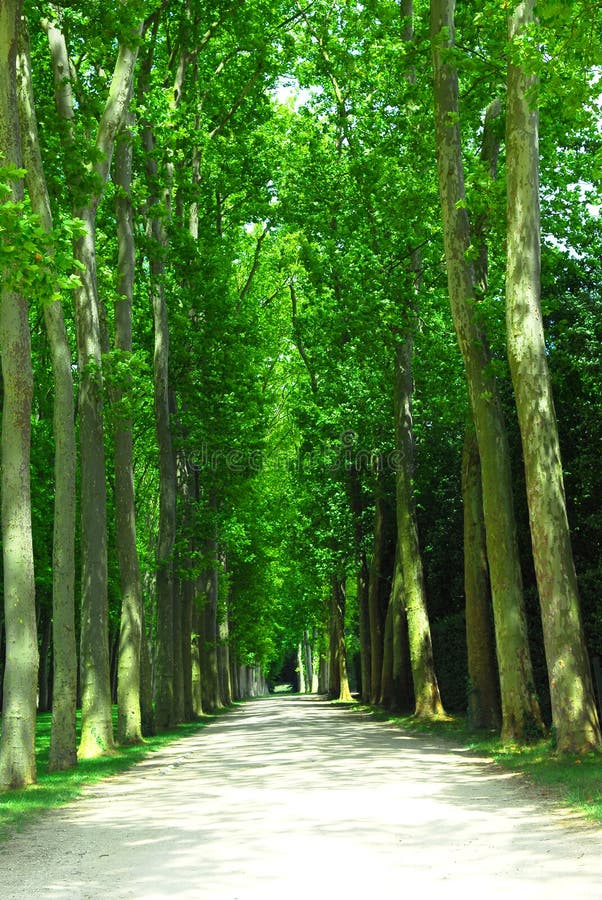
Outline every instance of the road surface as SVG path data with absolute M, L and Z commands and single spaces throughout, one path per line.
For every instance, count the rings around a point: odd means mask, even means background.
M 0 846 L 0 897 L 4 900 L 41 898 L 63 900 L 130 898 L 145 900 L 367 900 L 398 897 L 527 900 L 600 900 L 602 896 L 602 831 L 562 814 L 523 780 L 440 739 L 406 733 L 319 699 L 282 696 L 248 702 L 123 774 L 90 787 L 78 802 L 47 815 Z

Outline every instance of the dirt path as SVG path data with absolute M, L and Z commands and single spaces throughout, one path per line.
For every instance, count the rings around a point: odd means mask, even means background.
M 514 900 L 602 897 L 602 831 L 566 821 L 516 778 L 433 739 L 406 734 L 314 699 L 280 698 L 250 702 L 134 769 L 91 788 L 79 802 L 48 816 L 0 847 L 0 897 L 4 900 L 23 898 L 119 898 L 221 900 L 371 900 L 414 892 L 417 899 L 484 896 Z

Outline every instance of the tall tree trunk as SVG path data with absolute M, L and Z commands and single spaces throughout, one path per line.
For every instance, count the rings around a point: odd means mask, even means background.
M 393 648 L 391 697 L 390 710 L 395 711 L 410 711 L 415 705 L 412 683 L 409 642 L 404 590 L 403 573 L 398 544 L 397 544 L 391 590 L 390 605 L 393 617 L 392 626 L 392 633 Z
M 510 58 L 508 69 L 507 132 L 507 269 L 506 286 L 508 351 L 520 427 L 525 469 L 533 553 L 540 601 L 551 698 L 553 726 L 559 751 L 579 753 L 599 747 L 601 734 L 581 620 L 577 583 L 568 526 L 558 434 L 547 361 L 540 302 L 540 232 L 538 115 L 534 93 L 537 81 L 520 63 L 520 43 L 526 31 L 534 22 L 534 0 L 524 0 L 517 4 L 509 22 Z
M 412 404 L 413 382 L 411 366 L 413 348 L 412 339 L 408 336 L 396 347 L 394 404 L 395 426 L 395 437 L 398 465 L 396 476 L 396 495 L 398 555 L 403 570 L 403 586 L 415 699 L 415 712 L 418 717 L 429 717 L 443 715 L 443 709 L 434 667 L 431 637 L 418 535 L 413 487 L 414 469 L 414 444 L 412 421 Z
M 43 304 L 45 324 L 51 353 L 54 387 L 53 430 L 55 449 L 54 468 L 53 585 L 52 635 L 53 647 L 53 685 L 51 731 L 48 767 L 50 771 L 64 770 L 76 764 L 77 653 L 75 627 L 75 530 L 76 508 L 76 449 L 74 399 L 71 351 L 60 301 Z M 28 32 L 24 18 L 21 23 L 18 71 L 19 108 L 22 132 L 23 162 L 26 172 L 26 185 L 33 209 L 47 233 L 51 233 L 53 228 L 49 197 L 42 163 L 33 92 Z
M 183 646 L 183 631 L 182 606 L 183 584 L 181 579 L 175 575 L 174 580 L 173 634 L 174 648 L 174 705 L 173 716 L 174 722 L 179 723 L 185 721 Z
M 462 465 L 462 490 L 464 513 L 464 580 L 466 619 L 466 631 L 469 681 L 467 715 L 470 726 L 474 728 L 499 729 L 501 721 L 499 705 L 498 680 L 490 607 L 491 601 L 485 537 L 479 452 L 474 428 L 467 427 L 464 442 Z
M 109 655 L 107 575 L 106 487 L 103 414 L 102 360 L 96 286 L 95 209 L 89 207 L 78 210 L 77 215 L 85 225 L 85 233 L 76 243 L 76 257 L 83 266 L 82 285 L 75 293 L 76 325 L 78 353 L 79 385 L 78 409 L 79 417 L 81 479 L 81 544 L 82 598 L 80 652 L 80 673 L 82 716 L 82 730 L 78 754 L 80 758 L 90 758 L 112 751 L 114 746 L 112 723 Z
M 159 203 L 158 168 L 154 155 L 155 141 L 151 128 L 147 125 L 143 130 L 143 142 L 146 155 L 146 165 L 151 194 L 149 201 L 150 215 L 148 226 L 151 242 L 149 263 L 150 275 L 150 287 L 154 326 L 153 374 L 155 425 L 159 459 L 159 533 L 156 552 L 157 577 L 156 582 L 157 623 L 156 640 L 155 721 L 160 730 L 174 724 L 174 551 L 176 532 L 177 471 L 172 439 L 170 415 L 169 350 L 169 334 L 168 315 L 164 281 L 165 263 L 168 241 L 165 225 L 157 211 Z M 170 188 L 163 188 L 165 205 L 170 208 Z
M 314 672 L 312 648 L 307 628 L 303 633 L 302 648 L 303 646 L 303 658 L 306 674 L 306 687 L 305 689 L 307 693 L 314 693 Z
M 491 371 L 489 350 L 475 311 L 475 273 L 467 255 L 471 243 L 470 228 L 466 205 L 459 125 L 458 78 L 448 54 L 454 43 L 454 0 L 431 0 L 431 35 L 434 70 L 434 86 L 437 157 L 450 302 L 457 339 L 463 357 L 481 461 L 484 513 L 494 615 L 503 719 L 502 735 L 505 740 L 524 741 L 542 732 L 541 716 L 534 686 L 529 646 L 514 514 L 508 443 L 495 381 Z
M 222 704 L 226 706 L 232 705 L 232 686 L 230 676 L 230 661 L 228 610 L 226 601 L 223 605 L 218 625 L 218 634 L 219 638 L 218 647 L 218 664 L 220 693 Z
M 383 659 L 379 705 L 389 709 L 391 704 L 393 692 L 393 608 L 390 602 L 387 611 L 384 630 Z
M 38 654 L 36 630 L 30 489 L 30 423 L 33 387 L 28 307 L 26 299 L 10 287 L 12 271 L 1 271 L 0 306 L 0 349 L 4 393 L 1 442 L 2 544 L 4 571 L 4 599 L 6 642 L 6 660 L 3 689 L 2 732 L 0 742 L 0 789 L 23 787 L 36 781 L 35 743 Z M 21 3 L 17 0 L 4 0 L 0 5 L 0 152 L 4 163 L 17 168 L 22 165 L 16 85 L 17 38 L 21 14 Z M 23 183 L 15 179 L 3 203 L 21 202 L 23 196 Z
M 142 606 L 140 659 L 140 697 L 141 727 L 143 736 L 155 734 L 152 683 L 151 644 L 147 632 L 144 602 Z
M 181 635 L 182 647 L 183 696 L 184 702 L 184 721 L 191 721 L 195 715 L 193 707 L 192 684 L 192 651 L 193 629 L 193 609 L 194 583 L 191 577 L 183 577 L 181 584 L 181 603 L 182 631 Z
M 303 646 L 301 642 L 297 645 L 296 658 L 296 669 L 298 673 L 298 691 L 301 695 L 306 693 L 306 682 L 304 664 Z
M 39 645 L 38 688 L 38 696 L 37 707 L 39 712 L 46 712 L 50 709 L 51 701 L 50 655 L 51 647 L 51 633 L 52 629 L 51 620 L 51 616 L 45 607 L 40 607 L 40 619 L 37 624 L 37 629 L 38 637 L 42 636 Z
M 218 637 L 218 594 L 219 586 L 217 552 L 217 540 L 213 538 L 207 541 L 206 556 L 208 567 L 203 580 L 204 594 L 204 600 L 201 612 L 202 623 L 201 634 L 201 658 L 202 674 L 203 706 L 207 712 L 213 712 L 222 707 L 219 686 L 217 643 Z
M 132 392 L 131 378 L 127 384 L 117 386 L 113 398 L 117 408 L 117 422 L 114 441 L 116 544 L 119 567 L 121 595 L 121 612 L 118 663 L 118 740 L 124 744 L 136 744 L 142 741 L 140 698 L 140 654 L 142 635 L 142 589 L 136 541 L 136 521 L 133 464 L 133 437 L 131 417 L 118 408 L 121 400 Z M 132 354 L 132 319 L 135 265 L 135 249 L 131 192 L 132 168 L 132 148 L 131 131 L 134 117 L 128 116 L 116 148 L 114 178 L 117 188 L 116 201 L 118 244 L 118 299 L 115 305 L 115 350 L 127 359 Z
M 83 234 L 75 243 L 75 256 L 82 265 L 81 284 L 75 292 L 75 311 L 78 354 L 81 487 L 81 534 L 82 590 L 80 676 L 82 703 L 82 729 L 78 755 L 82 758 L 94 757 L 112 751 L 114 746 L 112 725 L 108 638 L 107 555 L 106 515 L 106 477 L 104 451 L 104 423 L 102 377 L 102 352 L 97 284 L 95 235 L 97 210 L 108 178 L 116 135 L 121 128 L 129 105 L 133 75 L 139 49 L 121 42 L 119 48 L 107 99 L 98 127 L 95 141 L 96 159 L 93 165 L 95 178 L 94 191 L 82 200 L 78 197 L 75 202 L 75 216 L 82 221 Z M 69 76 L 71 71 L 64 36 L 54 24 L 46 23 L 54 74 L 58 112 L 64 126 L 64 151 L 72 159 L 77 150 L 71 125 L 75 111 Z
M 387 612 L 383 612 L 381 600 L 381 583 L 385 543 L 385 500 L 382 494 L 382 486 L 380 475 L 376 489 L 374 518 L 373 549 L 369 569 L 368 605 L 369 617 L 370 651 L 371 666 L 370 683 L 371 687 L 370 702 L 374 704 L 379 702 L 382 672 L 385 616 Z
M 202 674 L 200 650 L 201 634 L 201 618 L 202 614 L 198 605 L 198 600 L 194 597 L 192 611 L 192 629 L 191 652 L 192 686 L 192 703 L 193 713 L 195 717 L 199 717 L 203 715 L 202 690 Z
M 329 694 L 332 699 L 349 702 L 353 699 L 350 692 L 347 671 L 347 658 L 345 638 L 345 615 L 346 597 L 344 581 L 336 577 L 332 579 L 330 610 L 330 680 Z
M 370 628 L 369 595 L 369 572 L 364 544 L 362 525 L 363 502 L 361 482 L 355 462 L 351 459 L 348 466 L 350 501 L 354 524 L 354 540 L 357 571 L 356 579 L 359 627 L 361 692 L 361 697 L 364 702 L 369 703 L 371 699 L 371 651 Z

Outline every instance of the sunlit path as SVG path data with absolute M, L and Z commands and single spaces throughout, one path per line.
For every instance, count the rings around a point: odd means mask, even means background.
M 394 897 L 413 889 L 421 897 L 475 897 L 478 889 L 489 898 L 600 898 L 602 881 L 602 831 L 566 821 L 538 801 L 521 779 L 427 737 L 409 735 L 313 698 L 286 697 L 249 702 L 129 773 L 94 786 L 79 803 L 52 814 L 2 847 L 0 854 L 0 893 L 3 898 L 202 898 L 206 900 L 253 900 Z

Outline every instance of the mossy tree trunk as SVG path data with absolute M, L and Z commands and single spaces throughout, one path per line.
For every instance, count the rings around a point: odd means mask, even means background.
M 128 42 L 120 42 L 107 98 L 95 137 L 94 181 L 91 191 L 82 184 L 89 174 L 81 162 L 82 183 L 74 185 L 74 215 L 81 220 L 83 234 L 75 241 L 74 254 L 82 266 L 81 285 L 75 290 L 75 310 L 79 379 L 78 411 L 79 415 L 81 485 L 81 536 L 82 582 L 80 660 L 80 675 L 82 702 L 82 729 L 78 755 L 82 758 L 96 757 L 114 749 L 111 710 L 111 696 L 108 640 L 107 551 L 106 517 L 107 513 L 106 478 L 104 451 L 104 422 L 101 332 L 96 266 L 96 215 L 109 174 L 116 136 L 123 124 L 129 106 L 134 70 L 138 54 L 138 43 L 135 39 L 130 47 Z M 54 76 L 58 115 L 62 122 L 65 154 L 77 167 L 79 152 L 72 127 L 76 109 L 70 79 L 71 67 L 64 35 L 54 23 L 46 22 Z
M 6 654 L 3 689 L 2 732 L 0 743 L 0 789 L 24 787 L 36 781 L 35 743 L 38 660 L 35 609 L 35 593 L 31 523 L 30 466 L 31 409 L 33 390 L 28 305 L 25 297 L 10 287 L 14 272 L 5 270 L 0 273 L 0 346 L 4 395 L 3 399 L 1 444 L 2 536 Z M 0 154 L 8 165 L 19 168 L 22 163 L 16 85 L 17 40 L 22 4 L 16 0 L 4 0 L 0 5 Z M 23 195 L 23 183 L 16 179 L 11 182 L 11 191 L 2 200 L 8 204 L 21 202 Z
M 413 381 L 411 367 L 413 347 L 412 339 L 408 336 L 397 344 L 395 362 L 394 414 L 395 418 L 395 440 L 397 464 L 396 480 L 397 550 L 403 573 L 403 588 L 414 690 L 416 715 L 427 718 L 444 714 L 435 671 L 416 516 L 413 484 L 414 472 L 414 459 L 412 409 Z
M 476 313 L 475 272 L 468 256 L 471 239 L 465 192 L 459 122 L 458 77 L 449 54 L 454 45 L 454 0 L 431 0 L 431 36 L 434 70 L 434 91 L 437 158 L 450 303 L 457 338 L 464 362 L 481 463 L 484 514 L 494 616 L 502 709 L 502 735 L 504 739 L 522 742 L 542 733 L 543 728 L 533 680 L 516 532 L 508 442 L 488 347 Z
M 491 613 L 491 599 L 487 558 L 482 498 L 480 462 L 474 427 L 468 426 L 465 434 L 462 463 L 462 487 L 464 526 L 464 581 L 467 650 L 469 678 L 467 712 L 468 722 L 472 728 L 499 729 L 501 722 L 496 658 Z
M 536 104 L 536 78 L 524 69 L 521 60 L 521 41 L 535 20 L 535 0 L 524 0 L 517 4 L 509 22 L 510 53 L 508 71 L 507 128 L 507 253 L 506 298 L 508 351 L 520 427 L 526 478 L 532 545 L 540 602 L 555 736 L 559 751 L 580 753 L 597 748 L 602 739 L 581 620 L 577 583 L 566 511 L 562 466 L 540 306 L 540 234 L 538 114 Z
M 140 693 L 142 622 L 142 588 L 136 541 L 136 520 L 133 463 L 133 435 L 131 414 L 127 410 L 132 389 L 131 378 L 123 385 L 118 382 L 113 397 L 117 410 L 114 444 L 116 540 L 121 593 L 121 610 L 118 661 L 118 721 L 117 730 L 119 743 L 134 744 L 142 741 Z M 133 117 L 129 117 L 120 137 L 116 148 L 114 178 L 117 190 L 115 203 L 116 207 L 118 242 L 118 298 L 115 304 L 115 349 L 124 361 L 132 354 L 132 317 L 135 265 L 135 249 L 131 192 L 132 168 L 132 147 L 131 132 Z M 119 404 L 125 397 L 126 409 L 120 409 Z
M 53 431 L 55 444 L 54 483 L 53 563 L 52 567 L 53 589 L 52 629 L 53 655 L 53 683 L 51 733 L 48 767 L 50 771 L 65 770 L 77 763 L 76 728 L 77 656 L 75 625 L 75 530 L 76 508 L 76 448 L 74 398 L 71 350 L 66 329 L 61 302 L 43 303 L 45 325 L 51 354 L 54 386 Z M 21 23 L 18 71 L 19 109 L 22 133 L 23 163 L 26 170 L 26 184 L 32 207 L 46 231 L 51 234 L 53 227 L 49 196 L 42 163 L 33 92 L 28 32 L 24 18 Z
M 345 618 L 346 598 L 345 583 L 341 578 L 334 576 L 331 583 L 330 602 L 330 663 L 329 696 L 333 699 L 348 702 L 352 700 L 349 686 L 347 670 L 347 657 L 345 637 Z

